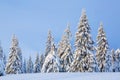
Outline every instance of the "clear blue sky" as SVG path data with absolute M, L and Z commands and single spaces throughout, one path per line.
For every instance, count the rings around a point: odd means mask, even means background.
M 96 40 L 97 31 L 99 26 L 99 24 L 101 21 L 103 22 L 105 31 L 107 35 L 108 40 L 110 47 L 115 49 L 120 48 L 120 43 L 119 45 L 120 39 L 120 0 L 58 0 L 60 1 L 56 0 L 0 0 L 0 39 L 5 53 L 8 54 L 11 43 L 11 38 L 12 34 L 16 34 L 17 38 L 18 37 L 20 45 L 19 45 L 21 48 L 24 56 L 27 56 L 31 54 L 35 54 L 36 52 L 43 53 L 44 53 L 46 39 L 47 37 L 47 33 L 49 29 L 52 31 L 55 41 L 56 45 L 59 40 L 60 40 L 66 26 L 68 22 L 70 23 L 73 36 L 72 41 L 74 41 L 74 35 L 77 30 L 77 27 L 81 13 L 82 8 L 85 8 L 86 10 L 89 21 L 90 26 L 92 30 L 91 30 L 94 41 Z

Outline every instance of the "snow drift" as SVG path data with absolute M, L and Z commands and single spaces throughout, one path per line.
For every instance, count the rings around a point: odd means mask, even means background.
M 114 73 L 38 73 L 34 74 L 36 73 L 32 74 L 20 74 L 12 75 L 8 75 L 1 77 L 0 76 L 0 80 L 120 80 L 120 73 L 116 73 L 118 72 Z

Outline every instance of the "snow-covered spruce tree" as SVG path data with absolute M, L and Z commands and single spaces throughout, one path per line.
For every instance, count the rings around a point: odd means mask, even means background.
M 107 42 L 106 34 L 105 33 L 103 28 L 103 24 L 102 23 L 100 23 L 100 26 L 98 30 L 98 35 L 97 35 L 97 51 L 96 51 L 96 60 L 97 60 L 98 68 L 100 72 L 105 72 L 105 67 L 106 67 L 106 65 L 109 65 L 109 59 L 107 59 L 108 58 L 110 57 L 109 54 L 107 54 L 108 53 L 108 42 Z M 106 58 L 106 54 L 109 56 Z M 107 59 L 107 60 L 106 59 Z M 107 61 L 108 60 L 108 61 Z M 109 69 L 108 69 L 109 70 Z
M 40 64 L 39 54 L 37 52 L 36 59 L 34 65 L 34 73 L 39 73 L 41 68 L 39 67 L 41 67 Z
M 40 60 L 40 73 L 42 68 L 45 58 L 44 60 L 45 56 L 44 58 L 43 54 L 41 54 L 39 60 L 40 58 L 39 62 Z
M 3 60 L 3 61 L 6 68 L 6 55 L 4 53 Z M 5 68 L 4 67 L 4 69 L 5 69 Z
M 92 57 L 88 55 L 93 54 L 94 48 L 93 43 L 94 45 L 94 43 L 91 37 L 90 32 L 91 28 L 90 30 L 90 26 L 89 26 L 87 17 L 86 12 L 85 10 L 82 10 L 82 13 L 79 24 L 78 25 L 78 30 L 77 30 L 75 38 L 76 38 L 75 41 L 75 46 L 74 59 L 69 69 L 70 72 L 85 72 L 89 71 L 89 62 L 87 61 L 89 61 L 89 57 L 93 58 Z M 94 71 L 95 70 L 90 70 L 90 71 Z
M 5 69 L 4 66 L 5 68 L 4 59 L 3 50 L 0 43 L 0 76 L 3 76 L 5 73 Z
M 62 35 L 62 40 L 59 42 L 58 47 L 57 53 L 60 59 L 61 69 L 60 71 L 63 72 L 69 71 L 68 70 L 73 59 L 73 57 L 71 47 L 70 41 L 71 37 L 70 25 L 68 23 L 67 28 L 65 31 L 63 37 Z
M 59 72 L 60 67 L 59 69 L 60 63 L 59 62 L 59 58 L 57 57 L 56 50 L 54 43 L 53 43 L 51 47 L 51 50 L 46 57 L 43 65 L 42 68 L 41 72 L 45 73 L 46 71 L 46 73 L 53 72 Z
M 33 73 L 33 63 L 30 55 L 28 62 L 27 60 L 27 73 Z
M 105 66 L 105 72 L 112 72 L 112 55 L 110 51 L 109 50 L 106 54 L 106 58 L 105 56 L 106 61 Z
M 45 58 L 47 56 L 51 49 L 51 45 L 53 40 L 50 29 L 48 32 L 48 35 L 46 45 L 45 54 Z
M 4 65 L 3 60 L 0 60 L 0 76 L 3 76 L 5 74 L 4 69 Z
M 11 45 L 9 57 L 7 62 L 5 72 L 6 70 L 6 74 L 17 74 L 22 73 L 22 56 L 21 49 L 19 47 L 19 43 L 15 35 L 13 35 L 12 40 L 12 45 Z
M 116 63 L 116 59 L 115 50 L 113 49 L 111 50 L 112 58 L 112 72 L 115 72 L 116 68 L 117 68 Z
M 116 59 L 116 67 L 115 72 L 120 72 L 120 49 L 118 49 L 115 51 Z
M 26 59 L 24 59 L 23 66 L 23 73 L 26 73 L 27 72 L 26 67 L 27 67 L 26 63 Z
M 95 55 L 93 54 L 88 54 L 88 72 L 98 72 L 98 67 L 96 62 Z

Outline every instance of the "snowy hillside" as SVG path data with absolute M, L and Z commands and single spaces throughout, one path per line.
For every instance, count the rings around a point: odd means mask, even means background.
M 36 73 L 32 74 L 23 74 L 9 75 L 1 77 L 0 76 L 0 80 L 120 80 L 120 73 L 116 73 L 118 72 L 114 73 L 38 73 L 34 74 Z

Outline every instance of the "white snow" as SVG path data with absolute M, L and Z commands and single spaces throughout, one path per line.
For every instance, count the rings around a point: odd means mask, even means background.
M 120 80 L 120 73 L 114 72 L 116 73 L 110 73 L 106 72 L 108 73 L 41 73 L 27 74 L 20 74 L 12 75 L 8 75 L 1 77 L 0 76 L 0 80 Z

